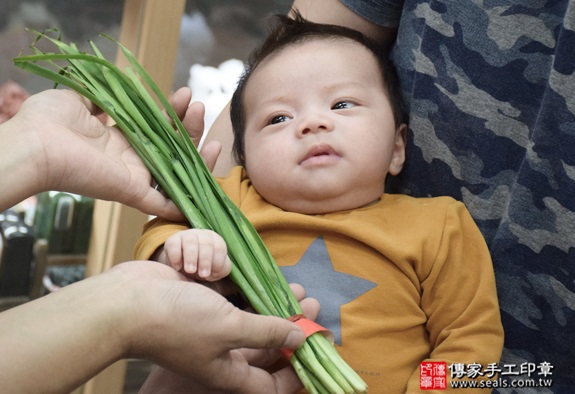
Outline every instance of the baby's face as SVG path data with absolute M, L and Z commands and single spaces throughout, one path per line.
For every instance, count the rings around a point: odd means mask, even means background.
M 391 107 L 385 92 L 376 60 L 366 48 L 349 40 L 331 40 L 321 39 L 297 44 L 286 48 L 260 65 L 251 76 L 244 93 L 246 121 L 245 138 L 246 167 L 253 185 L 267 201 L 285 210 L 310 214 L 315 214 L 354 209 L 374 202 L 383 193 L 386 174 L 399 172 L 403 164 L 404 146 L 403 139 L 396 129 Z

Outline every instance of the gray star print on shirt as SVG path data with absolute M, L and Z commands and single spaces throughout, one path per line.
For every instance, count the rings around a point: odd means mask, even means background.
M 335 271 L 324 241 L 323 237 L 318 237 L 309 247 L 296 265 L 280 267 L 282 272 L 289 283 L 298 283 L 306 289 L 306 296 L 314 298 L 320 302 L 321 308 L 316 322 L 331 331 L 337 344 L 341 346 L 341 306 L 350 302 L 362 295 L 376 286 L 373 282 L 344 273 Z

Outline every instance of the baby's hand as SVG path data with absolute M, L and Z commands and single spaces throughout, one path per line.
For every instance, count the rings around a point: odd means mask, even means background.
M 221 236 L 213 231 L 209 230 L 195 229 L 190 229 L 177 233 L 166 240 L 164 247 L 164 252 L 169 263 L 175 270 L 182 271 L 196 279 L 202 280 L 213 281 L 218 280 L 228 275 L 231 270 L 231 262 L 227 254 L 227 247 L 225 242 Z

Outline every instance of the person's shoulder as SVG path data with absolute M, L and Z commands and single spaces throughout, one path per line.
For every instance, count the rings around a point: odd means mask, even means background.
M 239 206 L 249 192 L 253 189 L 246 171 L 242 166 L 235 166 L 230 171 L 227 176 L 221 178 L 217 178 L 217 182 L 223 191 L 235 204 Z
M 450 196 L 422 197 L 415 197 L 404 194 L 386 194 L 385 197 L 387 203 L 390 204 L 419 206 L 432 209 L 433 208 L 445 207 L 453 205 L 464 205 L 461 201 L 457 200 Z
M 225 190 L 228 188 L 236 188 L 240 184 L 249 181 L 247 174 L 244 168 L 240 166 L 234 166 L 230 171 L 225 177 L 220 177 L 216 178 L 218 184 Z
M 454 215 L 458 217 L 469 215 L 469 212 L 464 203 L 449 196 L 425 197 L 414 197 L 403 194 L 386 194 L 384 199 L 386 207 L 386 214 L 397 215 L 408 221 L 415 221 L 420 222 L 423 220 L 439 223 Z

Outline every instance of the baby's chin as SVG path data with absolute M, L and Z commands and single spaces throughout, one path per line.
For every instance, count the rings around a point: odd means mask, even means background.
M 348 211 L 363 208 L 377 203 L 380 199 L 381 195 L 373 196 L 362 198 L 353 197 L 345 198 L 345 196 L 338 195 L 332 198 L 325 196 L 322 198 L 304 198 L 300 197 L 271 199 L 263 198 L 273 205 L 285 211 L 309 215 L 318 215 L 330 213 Z

